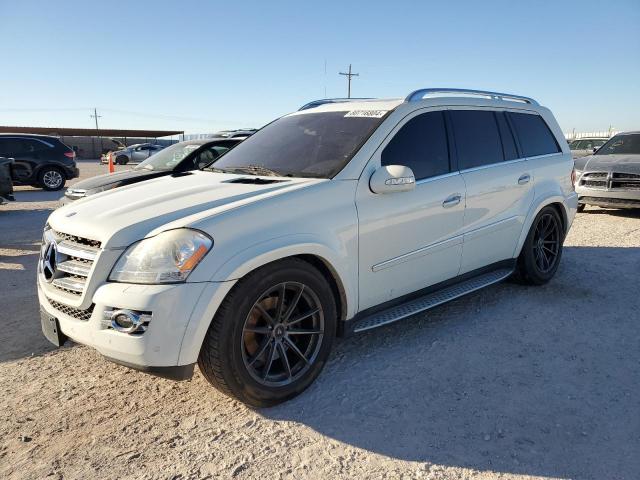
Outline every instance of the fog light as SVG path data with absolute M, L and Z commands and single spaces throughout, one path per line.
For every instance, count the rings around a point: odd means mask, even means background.
M 111 315 L 111 325 L 114 329 L 123 333 L 132 333 L 143 329 L 143 323 L 141 315 L 138 314 L 130 310 L 116 310 Z

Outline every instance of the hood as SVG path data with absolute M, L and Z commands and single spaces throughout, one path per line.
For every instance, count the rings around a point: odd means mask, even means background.
M 69 234 L 101 241 L 105 248 L 118 248 L 125 247 L 172 222 L 171 228 L 186 227 L 200 220 L 276 195 L 326 181 L 321 179 L 266 177 L 216 173 L 204 171 L 194 171 L 177 176 L 166 176 L 96 194 L 66 205 L 54 211 L 47 221 L 54 230 Z
M 575 160 L 575 166 L 577 170 L 586 171 L 614 172 L 640 174 L 640 154 L 618 154 L 616 155 L 593 155 Z
M 114 187 L 148 179 L 161 175 L 171 174 L 171 172 L 150 171 L 141 169 L 142 170 L 129 170 L 108 174 L 99 175 L 73 184 L 70 188 L 73 190 L 83 190 L 88 192 L 95 190 L 101 191 L 108 187 L 114 188 Z

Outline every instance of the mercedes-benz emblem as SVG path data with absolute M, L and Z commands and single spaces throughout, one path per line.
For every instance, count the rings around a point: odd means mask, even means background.
M 52 282 L 54 278 L 56 272 L 57 256 L 57 245 L 55 241 L 51 241 L 46 247 L 42 259 L 42 271 L 45 278 L 48 282 Z

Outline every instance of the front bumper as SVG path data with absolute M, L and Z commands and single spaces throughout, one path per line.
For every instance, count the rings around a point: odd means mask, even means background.
M 584 186 L 576 186 L 576 192 L 578 195 L 578 202 L 581 204 L 593 205 L 608 208 L 640 208 L 640 190 L 602 189 L 589 188 Z
M 174 379 L 185 379 L 191 376 L 202 342 L 214 313 L 230 287 L 228 282 L 209 282 L 166 285 L 139 285 L 116 283 L 106 283 L 96 289 L 90 311 L 76 309 L 49 298 L 46 293 L 49 284 L 38 274 L 38 295 L 41 309 L 58 320 L 61 333 L 74 341 L 94 348 L 109 360 L 142 371 Z M 145 333 L 131 334 L 118 332 L 109 326 L 110 322 L 103 318 L 104 311 L 112 308 L 151 312 L 151 319 Z

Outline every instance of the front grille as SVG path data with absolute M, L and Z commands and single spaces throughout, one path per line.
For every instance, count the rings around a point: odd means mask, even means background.
M 612 173 L 611 186 L 612 189 L 633 190 L 640 190 L 640 174 L 624 173 L 615 172 Z
M 640 190 L 640 174 L 614 172 L 610 173 L 604 172 L 586 172 L 580 179 L 580 185 L 588 188 L 608 190 Z
M 84 292 L 94 261 L 98 254 L 102 243 L 96 240 L 77 236 L 51 230 L 51 231 L 45 234 L 45 242 L 55 240 L 56 244 L 57 252 L 56 272 L 51 284 L 55 288 L 73 296 L 81 296 Z
M 583 180 L 583 185 L 588 187 L 595 188 L 606 188 L 606 181 L 594 180 Z
M 101 247 L 101 242 L 96 240 L 80 237 L 64 233 L 55 231 L 53 231 L 54 236 L 58 239 L 68 242 L 68 243 L 81 245 L 91 247 L 98 249 Z
M 66 315 L 81 321 L 88 321 L 92 314 L 95 305 L 93 303 L 87 310 L 83 310 L 71 307 L 47 298 L 47 300 L 52 307 L 56 310 Z

